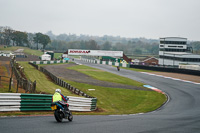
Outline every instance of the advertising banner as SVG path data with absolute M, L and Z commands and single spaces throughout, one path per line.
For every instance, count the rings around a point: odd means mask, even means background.
M 118 57 L 122 57 L 123 55 L 123 51 L 112 51 L 98 50 L 88 50 L 74 49 L 68 49 L 68 54 L 71 55 L 81 55 L 96 56 L 109 56 Z

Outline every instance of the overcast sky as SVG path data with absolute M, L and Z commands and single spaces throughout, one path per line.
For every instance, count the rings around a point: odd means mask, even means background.
M 45 33 L 50 30 L 56 35 L 64 33 L 93 35 L 97 35 L 101 36 L 105 35 L 109 35 L 125 37 L 143 37 L 147 38 L 158 39 L 161 37 L 184 37 L 189 39 L 187 40 L 193 40 L 200 41 L 200 0 L 0 0 L 0 26 L 8 26 L 16 30 L 30 32 L 34 33 L 39 32 Z

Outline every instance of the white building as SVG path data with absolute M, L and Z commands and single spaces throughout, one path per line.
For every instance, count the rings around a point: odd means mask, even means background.
M 175 66 L 179 66 L 179 64 L 193 64 L 200 65 L 200 55 L 198 55 L 192 54 L 192 48 L 187 46 L 187 38 L 173 37 L 166 37 L 164 38 L 160 38 L 159 51 L 159 65 L 166 65 Z
M 51 55 L 47 54 L 43 54 L 42 56 L 41 54 L 41 60 L 44 61 L 50 61 L 51 59 Z

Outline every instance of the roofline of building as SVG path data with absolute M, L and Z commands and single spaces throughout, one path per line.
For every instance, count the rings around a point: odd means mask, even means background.
M 160 37 L 160 39 L 173 38 L 186 39 L 187 41 L 187 38 L 179 37 Z
M 153 58 L 158 60 L 159 59 L 155 57 L 151 57 L 149 58 L 148 58 L 144 60 L 143 59 L 143 63 L 145 61 L 147 61 Z

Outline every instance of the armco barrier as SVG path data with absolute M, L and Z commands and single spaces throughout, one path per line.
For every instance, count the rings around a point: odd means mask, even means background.
M 51 110 L 50 106 L 51 106 L 52 99 L 52 95 L 42 94 L 30 94 L 12 93 L 0 93 L 0 111 L 44 111 Z M 88 98 L 76 97 L 68 96 L 69 100 L 68 102 L 69 104 L 69 109 L 73 111 L 92 111 L 96 109 L 97 98 Z
M 136 68 L 150 70 L 156 71 L 167 72 L 178 73 L 187 74 L 200 76 L 200 71 L 198 70 L 194 70 L 184 69 L 176 68 L 162 67 L 149 66 L 139 65 L 130 65 L 130 68 Z
M 52 95 L 40 94 L 21 94 L 21 102 L 20 111 L 38 111 L 51 110 L 50 106 L 51 106 L 52 99 Z
M 126 63 L 122 63 L 107 61 L 95 60 L 83 58 L 80 59 L 86 62 L 98 64 L 111 65 L 123 67 L 125 67 L 129 68 L 130 66 L 130 64 Z
M 68 61 L 64 60 L 60 60 L 58 61 L 30 61 L 30 63 L 37 64 L 51 64 L 64 63 L 68 63 Z
M 21 99 L 20 95 L 22 94 L 18 93 L 0 93 L 0 111 L 20 111 L 20 105 Z

